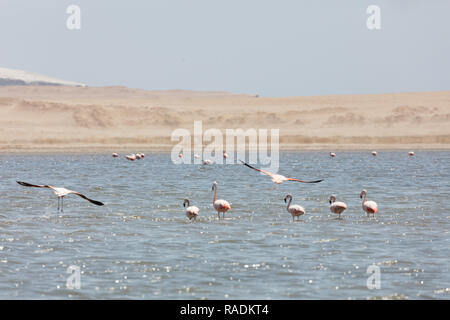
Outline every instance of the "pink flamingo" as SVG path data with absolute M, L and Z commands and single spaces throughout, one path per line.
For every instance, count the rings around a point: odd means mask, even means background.
M 223 152 L 223 158 L 226 159 L 228 158 L 228 154 L 224 151 Z
M 112 157 L 117 158 L 119 155 L 117 153 L 113 153 L 112 156 Z
M 289 200 L 287 207 L 287 210 L 292 216 L 294 222 L 294 217 L 297 217 L 297 220 L 299 220 L 299 217 L 304 214 L 305 214 L 305 210 L 302 206 L 298 205 L 291 205 L 292 197 L 292 195 L 291 194 L 287 194 L 284 199 L 285 204 L 286 203 L 288 198 Z
M 330 157 L 334 157 L 332 158 L 336 157 L 336 154 L 332 152 L 330 152 Z
M 363 199 L 362 206 L 363 209 L 367 214 L 368 217 L 370 213 L 371 214 L 374 216 L 378 211 L 378 207 L 376 202 L 372 201 L 368 201 L 366 200 L 367 192 L 364 188 L 360 194 L 360 198 Z M 364 199 L 363 197 L 364 195 Z
M 252 169 L 263 173 L 269 176 L 275 184 L 280 184 L 285 181 L 295 181 L 305 183 L 317 183 L 323 181 L 323 179 L 319 180 L 310 181 L 306 181 L 293 178 L 288 178 L 284 176 L 276 174 L 260 169 L 255 168 L 246 163 L 241 160 L 238 160 L 246 166 Z
M 189 199 L 185 198 L 184 201 L 183 206 L 186 207 L 186 216 L 190 219 L 188 220 L 194 219 L 195 221 L 199 213 L 199 208 L 195 206 L 190 206 L 190 203 Z
M 55 187 L 48 185 L 35 185 L 20 181 L 15 181 L 19 184 L 23 186 L 28 187 L 47 188 L 53 190 L 53 191 L 58 198 L 58 211 L 63 211 L 63 198 L 68 195 L 70 194 L 74 194 L 98 206 L 102 206 L 104 205 L 102 202 L 90 199 L 78 192 L 70 190 L 65 188 Z
M 407 154 L 410 156 L 414 156 L 416 154 L 412 151 L 411 151 Z
M 377 156 L 377 152 L 376 151 L 372 151 L 372 155 L 375 156 Z
M 217 198 L 217 182 L 213 182 L 212 189 L 212 191 L 214 191 L 213 205 L 214 209 L 218 212 L 218 217 L 220 220 L 220 214 L 222 211 L 222 218 L 224 218 L 224 213 L 231 209 L 231 207 L 229 203 L 225 200 L 219 199 L 218 201 Z
M 129 160 L 132 161 L 135 161 L 137 158 L 135 154 L 133 154 L 131 155 L 124 156 Z
M 329 200 L 330 206 L 330 210 L 331 212 L 339 215 L 339 218 L 341 218 L 341 213 L 347 209 L 347 205 L 343 202 L 336 202 L 336 197 L 333 195 L 331 195 Z

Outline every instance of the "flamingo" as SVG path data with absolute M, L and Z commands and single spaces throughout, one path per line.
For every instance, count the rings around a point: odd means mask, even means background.
M 203 165 L 211 165 L 212 163 L 213 162 L 209 159 L 206 159 L 202 161 Z
M 363 199 L 362 206 L 363 209 L 367 214 L 368 217 L 370 213 L 371 214 L 374 216 L 378 211 L 378 207 L 376 202 L 372 201 L 368 201 L 366 200 L 367 192 L 364 188 L 360 194 L 360 198 Z M 364 195 L 364 200 L 363 198 Z
M 197 159 L 201 157 L 197 154 L 194 154 L 194 158 Z
M 377 156 L 377 152 L 376 151 L 372 151 L 372 155 L 375 156 Z
M 104 205 L 102 202 L 90 199 L 78 192 L 74 191 L 64 188 L 59 187 L 55 187 L 48 185 L 35 185 L 20 181 L 15 181 L 19 184 L 26 187 L 48 188 L 54 191 L 55 194 L 58 198 L 58 211 L 64 212 L 63 211 L 63 198 L 68 195 L 70 194 L 74 194 L 98 206 L 102 206 Z
M 330 152 L 330 157 L 334 157 L 332 158 L 336 157 L 336 154 L 332 152 Z
M 137 158 L 135 154 L 130 154 L 132 155 L 127 155 L 125 156 L 128 160 L 133 161 L 135 161 Z
M 119 155 L 117 153 L 113 153 L 112 156 L 112 157 L 117 158 Z
M 412 151 L 411 151 L 407 154 L 410 156 L 414 156 L 416 154 Z
M 213 182 L 212 187 L 213 192 L 214 190 L 213 206 L 215 210 L 216 210 L 218 214 L 218 218 L 220 219 L 220 212 L 222 212 L 222 218 L 224 218 L 224 213 L 231 209 L 231 207 L 229 203 L 225 200 L 219 199 L 218 201 L 217 198 L 217 182 Z
M 339 215 L 339 218 L 341 218 L 341 213 L 347 209 L 347 205 L 343 202 L 336 202 L 336 197 L 333 195 L 331 195 L 329 200 L 330 206 L 330 210 L 331 212 Z
M 138 159 L 138 160 L 142 158 L 141 154 L 137 153 L 139 154 L 136 154 L 136 159 Z
M 305 214 L 305 210 L 302 206 L 298 205 L 291 205 L 292 197 L 292 195 L 291 194 L 287 194 L 284 199 L 285 204 L 286 203 L 288 198 L 289 198 L 289 201 L 287 206 L 287 210 L 292 216 L 294 222 L 294 217 L 297 217 L 297 220 L 299 220 L 299 217 L 304 214 Z
M 228 158 L 228 154 L 224 151 L 223 152 L 223 158 L 226 159 Z
M 145 154 L 143 153 L 140 154 L 142 159 L 143 158 L 145 157 Z
M 269 176 L 275 184 L 280 184 L 285 181 L 295 181 L 305 183 L 317 183 L 323 181 L 323 179 L 310 181 L 306 181 L 293 178 L 288 178 L 284 176 L 276 174 L 260 169 L 255 168 L 251 166 L 245 162 L 241 160 L 238 160 L 246 166 L 252 169 L 263 173 Z
M 199 208 L 195 206 L 190 206 L 190 202 L 189 199 L 185 198 L 184 201 L 183 206 L 186 207 L 186 215 L 189 219 L 189 220 L 193 219 L 195 220 L 199 213 Z

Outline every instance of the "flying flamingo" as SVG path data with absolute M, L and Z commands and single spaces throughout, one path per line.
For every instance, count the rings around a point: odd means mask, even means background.
M 332 152 L 330 152 L 330 157 L 334 157 L 332 158 L 336 157 L 336 154 Z
M 343 202 L 336 202 L 336 197 L 333 195 L 331 195 L 329 200 L 330 206 L 330 210 L 331 212 L 339 215 L 339 218 L 341 218 L 341 213 L 347 209 L 347 205 Z
M 377 152 L 376 151 L 372 151 L 372 155 L 375 156 L 377 156 Z
M 231 207 L 229 203 L 225 200 L 219 199 L 218 201 L 217 198 L 217 182 L 213 182 L 212 189 L 214 192 L 213 205 L 214 209 L 218 212 L 218 217 L 220 220 L 220 212 L 222 212 L 222 218 L 224 218 L 224 213 L 231 209 Z
M 371 214 L 374 216 L 378 211 L 378 207 L 376 202 L 372 201 L 368 201 L 366 200 L 367 192 L 364 188 L 360 194 L 360 198 L 363 199 L 362 206 L 363 209 L 367 214 L 368 217 L 370 213 Z M 363 198 L 364 195 L 364 200 Z
M 275 184 L 280 184 L 285 181 L 295 181 L 305 183 L 317 183 L 323 181 L 323 179 L 310 181 L 306 181 L 293 178 L 288 178 L 284 176 L 276 174 L 260 169 L 255 168 L 251 166 L 245 162 L 241 160 L 238 160 L 246 166 L 252 169 L 263 173 L 269 176 Z
M 100 206 L 101 206 L 105 205 L 101 202 L 87 198 L 87 197 L 80 193 L 75 191 L 69 190 L 65 188 L 55 187 L 48 185 L 35 185 L 24 182 L 18 181 L 16 182 L 22 186 L 29 187 L 48 188 L 54 191 L 55 194 L 58 198 L 58 211 L 64 212 L 63 211 L 63 198 L 68 195 L 70 194 L 74 194 L 94 204 Z
M 286 203 L 288 198 L 289 200 L 287 207 L 287 210 L 292 216 L 294 222 L 294 217 L 297 217 L 297 220 L 299 220 L 299 217 L 304 214 L 305 214 L 305 210 L 302 206 L 298 205 L 291 205 L 292 197 L 292 195 L 291 194 L 287 194 L 284 199 L 285 204 Z
M 189 199 L 185 198 L 184 201 L 183 206 L 186 207 L 186 215 L 189 219 L 189 220 L 193 219 L 195 220 L 199 213 L 199 208 L 195 206 L 190 206 L 190 202 Z

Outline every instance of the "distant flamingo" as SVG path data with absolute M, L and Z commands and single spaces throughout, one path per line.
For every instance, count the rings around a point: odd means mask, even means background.
M 224 151 L 223 152 L 223 158 L 226 159 L 228 158 L 228 154 Z
M 410 156 L 414 156 L 416 154 L 412 151 L 411 151 L 407 154 Z
M 370 213 L 371 214 L 374 216 L 378 211 L 378 207 L 376 202 L 372 201 L 368 201 L 366 200 L 367 192 L 364 188 L 360 194 L 360 198 L 363 199 L 362 206 L 363 209 L 367 214 L 368 217 Z M 363 197 L 364 195 L 364 199 Z
M 377 152 L 376 151 L 372 151 L 372 155 L 375 156 L 377 156 Z
M 208 159 L 206 159 L 202 161 L 203 165 L 211 165 L 212 163 L 212 161 Z
M 330 152 L 330 157 L 336 157 L 336 154 L 332 152 Z
M 112 157 L 117 158 L 119 155 L 117 153 L 113 153 L 112 156 Z
M 178 157 L 181 158 L 183 157 L 183 153 L 179 153 Z
M 336 202 L 336 197 L 333 195 L 331 195 L 329 200 L 330 206 L 330 210 L 331 212 L 339 215 L 339 218 L 341 218 L 341 213 L 347 209 L 347 205 L 343 202 Z
M 143 153 L 140 154 L 142 159 L 143 158 L 145 157 L 145 154 Z
M 288 198 L 289 200 L 287 207 L 287 210 L 292 216 L 294 222 L 294 217 L 297 217 L 297 220 L 299 220 L 299 217 L 304 214 L 305 214 L 305 210 L 302 206 L 298 205 L 291 205 L 292 197 L 292 195 L 291 194 L 287 194 L 284 199 L 285 204 L 286 203 Z
M 136 154 L 136 159 L 138 159 L 138 160 L 142 158 L 141 154 L 137 153 L 139 154 Z
M 246 166 L 252 169 L 263 173 L 269 176 L 275 184 L 280 184 L 285 181 L 295 181 L 305 183 L 317 183 L 323 181 L 323 179 L 320 180 L 306 181 L 293 178 L 288 178 L 284 176 L 276 174 L 260 169 L 255 168 L 251 166 L 245 162 L 241 160 L 238 160 Z
M 135 154 L 130 154 L 132 155 L 127 155 L 125 156 L 128 160 L 133 161 L 135 161 L 137 158 Z
M 186 215 L 189 219 L 189 220 L 193 219 L 195 220 L 199 213 L 199 208 L 195 206 L 190 206 L 190 202 L 189 199 L 185 198 L 184 201 L 183 206 L 186 207 Z
M 220 220 L 220 212 L 222 212 L 222 218 L 224 218 L 224 213 L 231 209 L 231 207 L 229 203 L 225 200 L 219 199 L 221 200 L 217 200 L 217 182 L 213 182 L 212 189 L 214 192 L 213 205 L 214 209 L 218 212 L 218 217 Z
M 194 154 L 194 158 L 197 159 L 201 157 L 197 154 Z
M 101 206 L 105 205 L 101 202 L 94 200 L 88 198 L 82 194 L 78 192 L 70 190 L 65 188 L 55 187 L 48 185 L 35 185 L 20 181 L 17 181 L 17 183 L 23 186 L 28 187 L 47 188 L 53 190 L 55 194 L 58 198 L 58 211 L 63 211 L 63 198 L 68 195 L 70 194 L 74 194 L 94 204 L 100 206 Z

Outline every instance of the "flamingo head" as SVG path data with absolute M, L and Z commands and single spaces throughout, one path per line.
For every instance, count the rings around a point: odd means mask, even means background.
M 189 199 L 185 198 L 187 199 L 184 199 L 183 207 L 189 206 Z
M 361 200 L 362 199 L 364 195 L 368 194 L 366 193 L 368 192 L 364 189 L 363 189 L 360 195 Z
M 217 183 L 215 180 L 212 185 L 212 191 L 216 190 L 214 189 L 217 188 Z
M 288 198 L 292 200 L 292 195 L 291 194 L 287 194 L 284 199 L 285 204 L 286 203 Z
M 331 195 L 329 201 L 330 205 L 331 204 L 336 201 L 336 199 L 335 195 Z

